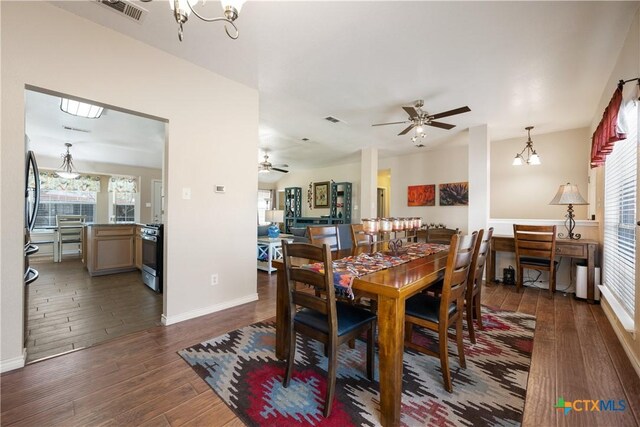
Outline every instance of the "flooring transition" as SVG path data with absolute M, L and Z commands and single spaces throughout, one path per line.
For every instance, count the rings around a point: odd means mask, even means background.
M 36 426 L 55 425 L 74 426 L 99 425 L 188 426 L 242 426 L 233 413 L 175 352 L 186 347 L 245 325 L 273 317 L 275 312 L 275 275 L 258 272 L 258 301 L 166 327 L 157 327 L 118 338 L 97 346 L 33 364 L 1 376 L 1 417 L 3 426 Z M 533 354 L 523 421 L 523 426 L 638 426 L 640 418 L 640 380 L 633 369 L 599 305 L 589 305 L 558 293 L 553 300 L 547 298 L 546 291 L 529 288 L 519 294 L 509 287 L 491 285 L 484 288 L 483 303 L 492 307 L 529 313 L 537 316 Z M 567 400 L 580 399 L 626 399 L 627 409 L 621 412 L 572 412 L 565 416 L 553 408 L 559 396 Z
M 134 332 L 160 325 L 162 310 L 162 295 L 157 294 L 144 285 L 139 271 L 92 277 L 87 272 L 80 260 L 76 258 L 56 263 L 49 261 L 36 261 L 32 264 L 40 273 L 39 279 L 27 287 L 27 363 L 51 356 L 86 347 Z

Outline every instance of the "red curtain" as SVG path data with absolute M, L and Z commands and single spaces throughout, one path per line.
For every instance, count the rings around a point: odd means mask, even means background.
M 592 137 L 591 164 L 591 168 L 593 168 L 604 165 L 605 161 L 607 155 L 612 152 L 615 142 L 626 138 L 626 134 L 619 132 L 617 128 L 618 116 L 623 98 L 622 93 L 622 87 L 618 86 L 609 104 L 603 113 L 603 117 Z

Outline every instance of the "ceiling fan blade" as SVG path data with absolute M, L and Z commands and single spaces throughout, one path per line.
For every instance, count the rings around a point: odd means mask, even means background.
M 399 136 L 404 135 L 409 132 L 409 131 L 415 127 L 415 124 L 412 124 L 397 135 Z
M 275 164 L 271 166 L 275 167 L 279 167 L 281 168 L 283 167 L 287 168 L 290 166 L 287 164 Z
M 394 122 L 384 123 L 373 124 L 372 126 L 382 126 L 389 125 L 402 124 L 410 122 L 409 120 L 405 120 L 405 121 Z
M 463 113 L 471 111 L 469 107 L 468 106 L 464 106 L 456 109 L 450 110 L 429 116 L 429 119 L 437 119 L 446 117 Z
M 277 167 L 272 167 L 271 170 L 283 173 L 288 173 L 289 171 L 283 169 L 275 168 Z
M 412 120 L 419 116 L 418 112 L 415 107 L 411 106 L 407 107 L 408 106 L 402 106 L 403 110 L 408 113 Z
M 455 125 L 439 122 L 437 122 L 431 121 L 424 124 L 435 127 L 444 129 L 449 130 L 455 127 Z

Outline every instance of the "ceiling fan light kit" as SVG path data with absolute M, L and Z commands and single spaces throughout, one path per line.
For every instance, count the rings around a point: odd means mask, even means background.
M 525 146 L 521 152 L 516 155 L 512 163 L 513 166 L 520 166 L 526 163 L 528 165 L 541 165 L 541 160 L 539 156 L 533 146 L 533 143 L 530 136 L 530 131 L 535 127 L 529 126 L 524 129 L 527 130 L 528 136 Z
M 286 164 L 280 164 L 274 165 L 268 160 L 269 158 L 268 153 L 265 153 L 263 162 L 259 162 L 258 167 L 258 173 L 263 173 L 261 174 L 268 173 L 274 171 L 284 173 L 288 173 L 289 171 L 280 168 L 286 167 L 290 167 Z

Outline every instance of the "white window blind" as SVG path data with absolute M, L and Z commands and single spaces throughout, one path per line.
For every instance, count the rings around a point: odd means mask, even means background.
M 272 194 L 271 190 L 258 190 L 258 197 L 257 201 L 258 207 L 258 225 L 266 225 L 271 224 L 265 220 L 265 211 L 271 209 L 271 200 Z
M 635 259 L 636 241 L 635 237 L 636 217 L 636 211 L 638 140 L 638 115 L 637 102 L 630 102 L 621 110 L 620 114 L 624 114 L 628 124 L 627 139 L 616 142 L 612 153 L 607 156 L 605 167 L 604 243 L 604 253 L 603 284 L 607 287 L 629 315 L 633 318 L 635 307 Z

